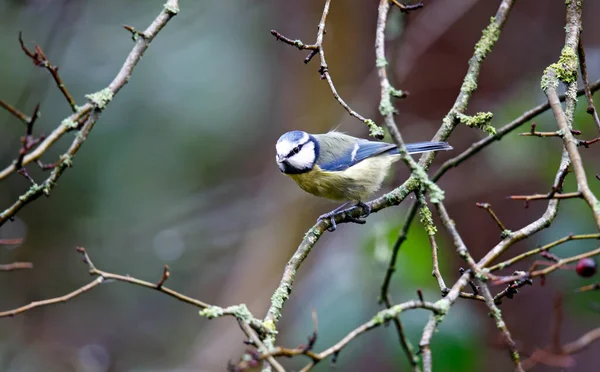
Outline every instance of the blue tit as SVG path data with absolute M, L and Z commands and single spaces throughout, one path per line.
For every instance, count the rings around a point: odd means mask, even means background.
M 347 204 L 354 203 L 362 208 L 366 217 L 370 212 L 370 207 L 363 202 L 379 190 L 392 164 L 401 159 L 395 144 L 365 140 L 335 131 L 323 134 L 310 134 L 296 129 L 282 135 L 276 143 L 276 161 L 280 170 L 294 180 L 301 189 L 314 195 L 337 201 L 347 202 L 333 211 L 320 216 L 318 220 L 331 218 L 331 230 L 335 230 L 335 222 L 332 217 L 336 214 L 348 211 L 354 207 L 342 210 Z M 452 149 L 450 145 L 444 142 L 421 142 L 405 145 L 409 154 Z M 364 220 L 356 219 L 352 222 L 364 223 Z

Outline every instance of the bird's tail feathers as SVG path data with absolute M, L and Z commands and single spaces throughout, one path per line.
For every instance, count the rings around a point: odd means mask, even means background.
M 409 154 L 423 153 L 426 152 L 446 150 L 451 150 L 454 148 L 445 142 L 432 142 L 428 141 L 426 142 L 422 142 L 407 144 L 406 148 Z

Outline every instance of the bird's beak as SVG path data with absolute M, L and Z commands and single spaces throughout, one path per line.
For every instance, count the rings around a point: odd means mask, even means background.
M 277 153 L 276 158 L 277 163 L 281 163 L 283 162 L 285 158 L 282 156 L 278 154 Z

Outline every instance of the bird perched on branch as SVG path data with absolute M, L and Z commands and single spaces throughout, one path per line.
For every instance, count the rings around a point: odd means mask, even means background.
M 346 212 L 355 207 L 362 207 L 365 217 L 370 214 L 370 207 L 364 202 L 380 188 L 392 164 L 399 160 L 400 156 L 396 145 L 390 143 L 370 141 L 334 131 L 324 134 L 310 134 L 296 129 L 282 135 L 276 143 L 276 160 L 280 170 L 291 178 L 305 191 L 314 195 L 345 203 L 331 212 L 321 215 L 317 220 L 331 219 L 331 231 L 335 230 L 336 226 L 333 218 L 336 214 Z M 419 142 L 405 145 L 409 154 L 452 149 L 450 145 L 444 142 Z M 353 222 L 364 223 L 362 219 L 352 219 Z M 356 204 L 348 209 L 342 209 L 352 203 Z

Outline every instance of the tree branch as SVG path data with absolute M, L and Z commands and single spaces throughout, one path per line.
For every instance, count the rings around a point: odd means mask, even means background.
M 46 150 L 67 132 L 77 127 L 77 122 L 89 114 L 78 134 L 66 152 L 60 156 L 59 161 L 49 177 L 41 185 L 33 184 L 28 191 L 20 196 L 18 200 L 0 214 L 0 226 L 15 215 L 22 207 L 38 198 L 43 194 L 48 196 L 67 167 L 71 167 L 73 158 L 87 138 L 94 125 L 113 97 L 127 84 L 135 67 L 149 46 L 152 41 L 169 20 L 176 15 L 179 9 L 178 0 L 168 0 L 160 14 L 143 33 L 144 37 L 138 39 L 117 75 L 108 87 L 99 92 L 87 95 L 88 103 L 78 108 L 76 112 L 63 121 L 34 151 L 21 159 L 20 163 L 24 165 L 39 159 Z M 17 163 L 0 172 L 0 180 L 17 170 Z M 42 55 L 41 49 L 37 48 L 36 53 Z M 28 55 L 32 58 L 37 57 L 34 53 L 32 57 L 29 51 Z

